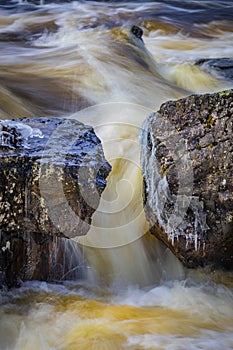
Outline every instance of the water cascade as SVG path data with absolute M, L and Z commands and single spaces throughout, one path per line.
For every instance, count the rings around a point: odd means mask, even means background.
M 91 264 L 98 272 L 102 279 L 109 283 L 124 284 L 133 283 L 147 285 L 160 281 L 162 277 L 171 278 L 184 276 L 179 262 L 152 236 L 147 244 L 148 226 L 143 209 L 142 196 L 142 178 L 140 162 L 140 150 L 139 133 L 144 116 L 152 111 L 140 105 L 123 103 L 118 102 L 94 106 L 82 111 L 74 116 L 77 120 L 86 121 L 95 127 L 95 131 L 102 141 L 106 158 L 112 166 L 112 170 L 108 178 L 107 186 L 103 194 L 98 208 L 93 217 L 92 225 L 87 235 L 77 238 L 78 243 L 85 246 L 87 258 Z M 175 268 L 170 269 L 171 265 Z
M 208 2 L 184 1 L 178 4 L 176 0 L 134 3 L 108 2 L 85 2 L 41 1 L 38 7 L 34 1 L 11 1 L 0 6 L 0 106 L 1 118 L 10 119 L 17 117 L 49 116 L 73 118 L 93 126 L 103 145 L 105 155 L 112 167 L 107 186 L 102 195 L 99 206 L 93 217 L 92 226 L 87 235 L 76 239 L 66 246 L 67 256 L 71 255 L 71 272 L 75 273 L 74 260 L 77 259 L 75 245 L 84 258 L 79 264 L 86 269 L 86 279 L 82 281 L 66 281 L 53 284 L 38 281 L 24 283 L 21 289 L 0 293 L 0 350 L 75 350 L 165 350 L 204 349 L 229 350 L 233 348 L 232 325 L 232 274 L 202 271 L 192 272 L 184 271 L 177 259 L 149 233 L 142 203 L 142 182 L 139 135 L 145 118 L 167 100 L 181 98 L 193 92 L 217 91 L 232 86 L 232 81 L 218 73 L 206 72 L 194 63 L 201 58 L 220 57 L 232 57 L 232 6 L 225 1 Z M 134 24 L 143 28 L 144 34 L 141 41 L 140 32 L 130 31 Z M 89 203 L 84 192 L 82 197 Z

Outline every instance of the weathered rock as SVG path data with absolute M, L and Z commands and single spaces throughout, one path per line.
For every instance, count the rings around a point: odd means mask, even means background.
M 66 238 L 87 234 L 92 216 L 98 205 L 101 194 L 106 184 L 106 178 L 110 170 L 110 166 L 105 160 L 100 140 L 96 136 L 92 128 L 75 120 L 37 118 L 39 119 L 18 119 L 14 121 L 1 121 L 0 126 L 0 264 L 0 284 L 14 285 L 19 280 L 52 280 L 60 278 L 74 267 L 66 260 L 64 251 L 72 244 L 66 242 Z
M 233 115 L 233 90 L 213 94 L 195 95 L 176 101 L 170 101 L 162 105 L 157 113 L 151 115 L 144 123 L 142 135 L 142 161 L 144 184 L 144 205 L 151 232 L 159 239 L 163 241 L 186 266 L 193 267 L 211 265 L 217 268 L 233 269 Z

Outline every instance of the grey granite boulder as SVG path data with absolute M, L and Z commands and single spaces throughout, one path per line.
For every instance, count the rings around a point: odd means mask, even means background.
M 75 255 L 71 242 L 65 242 L 70 238 L 80 235 L 85 235 L 89 229 L 91 218 L 99 203 L 100 196 L 106 185 L 106 178 L 111 168 L 105 159 L 101 143 L 91 127 L 72 119 L 39 118 L 37 119 L 19 119 L 12 121 L 5 120 L 0 122 L 0 275 L 0 284 L 15 285 L 17 281 L 37 279 L 42 280 L 54 280 L 69 275 L 69 271 L 75 268 L 79 261 L 74 262 L 70 257 Z M 64 255 L 68 252 L 68 258 Z
M 218 268 L 233 269 L 233 90 L 213 94 L 195 95 L 176 101 L 169 101 L 163 104 L 158 112 L 151 115 L 144 123 L 141 136 L 142 148 L 142 162 L 144 185 L 144 205 L 151 232 L 168 246 L 177 257 L 188 267 L 211 266 Z

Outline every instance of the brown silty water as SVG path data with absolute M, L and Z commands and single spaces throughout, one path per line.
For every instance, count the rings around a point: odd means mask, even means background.
M 142 180 L 140 164 L 140 145 L 138 136 L 143 120 L 167 100 L 180 98 L 194 92 L 210 92 L 232 87 L 232 82 L 212 71 L 205 71 L 193 63 L 200 58 L 233 56 L 232 42 L 233 30 L 227 2 L 217 1 L 214 5 L 205 1 L 200 4 L 173 1 L 141 3 L 79 2 L 35 5 L 11 2 L 0 10 L 0 110 L 2 119 L 11 119 L 16 117 L 55 116 L 73 118 L 94 126 L 95 131 L 102 141 L 106 158 L 112 164 L 112 171 L 98 208 L 94 215 L 91 229 L 87 235 L 76 239 L 84 254 L 87 280 L 63 282 L 54 285 L 38 282 L 25 283 L 20 289 L 1 294 L 0 327 L 0 350 L 80 349 L 109 350 L 128 349 L 132 350 L 233 349 L 232 276 L 223 272 L 208 274 L 204 271 L 187 272 L 173 256 L 153 237 L 149 235 L 142 204 Z M 144 29 L 143 41 L 130 32 L 130 27 L 135 24 Z

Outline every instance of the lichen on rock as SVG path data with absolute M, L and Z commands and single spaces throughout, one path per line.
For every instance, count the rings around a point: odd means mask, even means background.
M 229 269 L 233 269 L 233 142 L 233 90 L 227 90 L 220 93 L 200 95 L 192 95 L 177 101 L 169 101 L 163 104 L 158 112 L 151 115 L 144 123 L 141 139 L 142 143 L 142 161 L 144 184 L 144 205 L 151 232 L 164 242 L 186 266 L 193 267 L 210 265 Z
M 20 119 L 12 121 L 1 121 L 0 140 L 0 180 L 0 284 L 14 285 L 20 280 L 40 279 L 45 280 L 59 279 L 62 275 L 67 274 L 68 262 L 63 264 L 64 254 L 63 249 L 72 243 L 64 243 L 69 238 L 80 235 L 84 235 L 88 232 L 92 215 L 99 204 L 100 196 L 106 185 L 106 178 L 111 168 L 105 159 L 101 143 L 90 126 L 84 125 L 78 121 L 69 119 L 44 118 Z M 56 250 L 56 259 L 53 257 Z

